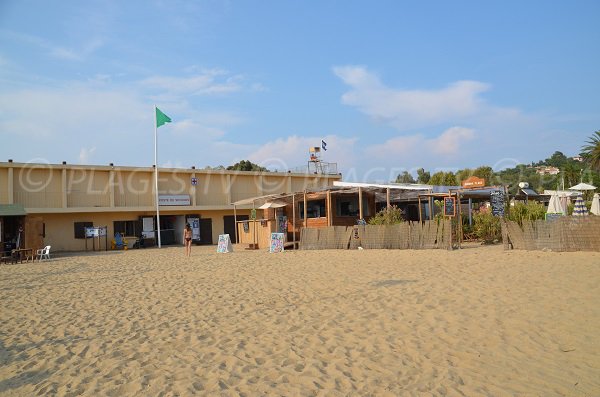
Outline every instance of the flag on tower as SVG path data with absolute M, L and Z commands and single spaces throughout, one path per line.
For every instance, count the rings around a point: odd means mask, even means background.
M 322 141 L 322 148 L 325 152 L 327 150 L 326 145 L 327 147 L 327 143 L 323 140 Z

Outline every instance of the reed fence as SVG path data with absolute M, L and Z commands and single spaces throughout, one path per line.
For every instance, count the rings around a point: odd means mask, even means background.
M 452 230 L 451 220 L 442 220 L 438 221 L 409 222 L 393 225 L 367 225 L 345 226 L 332 226 L 320 228 L 301 228 L 299 248 L 306 250 L 331 249 L 356 249 L 360 247 L 364 249 L 452 249 L 455 234 Z
M 567 216 L 552 220 L 524 221 L 521 227 L 517 222 L 507 221 L 502 221 L 502 232 L 504 245 L 506 249 L 541 250 L 548 250 L 560 252 L 569 251 L 600 251 L 600 217 L 593 216 L 583 217 L 574 217 Z

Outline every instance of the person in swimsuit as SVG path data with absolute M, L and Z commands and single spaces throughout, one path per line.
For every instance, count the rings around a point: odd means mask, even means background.
M 192 230 L 190 225 L 189 223 L 185 226 L 183 234 L 185 250 L 187 258 L 188 256 L 189 258 L 191 254 L 192 234 Z

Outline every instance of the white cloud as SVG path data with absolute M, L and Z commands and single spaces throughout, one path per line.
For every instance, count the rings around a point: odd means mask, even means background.
M 96 147 L 88 148 L 83 147 L 85 148 L 81 148 L 79 155 L 79 163 L 82 164 L 90 164 L 90 159 L 92 155 L 96 150 Z
M 321 139 L 326 140 L 328 151 L 321 151 L 321 157 L 322 161 L 333 163 L 337 163 L 339 169 L 352 166 L 355 155 L 355 150 L 356 138 L 346 138 L 334 135 L 329 135 L 322 137 L 309 137 L 293 135 L 283 138 L 278 138 L 273 141 L 265 143 L 249 154 L 248 159 L 267 168 L 288 169 L 292 169 L 298 167 L 306 168 L 309 157 L 309 147 L 321 146 Z
M 240 75 L 232 75 L 222 70 L 214 69 L 202 72 L 202 73 L 187 77 L 155 76 L 145 79 L 140 82 L 141 86 L 152 89 L 156 89 L 168 95 L 213 95 L 233 93 L 243 89 L 244 78 Z
M 458 81 L 438 90 L 417 90 L 395 89 L 386 87 L 375 74 L 360 66 L 334 67 L 333 72 L 352 89 L 342 95 L 342 103 L 357 108 L 362 112 L 376 119 L 387 123 L 401 130 L 411 128 L 460 121 L 487 111 L 485 102 L 481 97 L 482 93 L 490 89 L 490 85 L 476 81 Z
M 439 137 L 428 140 L 427 143 L 430 149 L 435 153 L 443 155 L 457 155 L 466 142 L 471 140 L 475 137 L 474 130 L 472 129 L 460 127 L 453 127 L 443 132 Z

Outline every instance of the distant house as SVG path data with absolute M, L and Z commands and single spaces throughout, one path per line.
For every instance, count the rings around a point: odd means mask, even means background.
M 578 155 L 579 156 L 575 156 L 571 158 L 575 161 L 582 162 L 583 162 L 583 157 Z
M 540 167 L 536 167 L 536 172 L 537 174 L 546 175 L 556 175 L 560 173 L 560 169 L 556 167 L 550 166 L 538 166 Z

